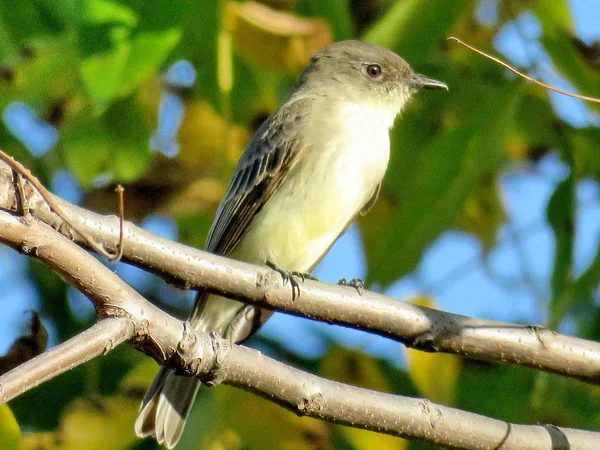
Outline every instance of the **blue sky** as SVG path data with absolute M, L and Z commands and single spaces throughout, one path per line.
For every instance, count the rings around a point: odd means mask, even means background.
M 457 313 L 514 322 L 544 323 L 549 280 L 554 250 L 553 236 L 545 221 L 545 207 L 558 182 L 568 174 L 568 169 L 556 156 L 548 155 L 534 168 L 513 167 L 505 172 L 501 180 L 501 197 L 508 215 L 508 222 L 499 229 L 498 243 L 484 259 L 481 246 L 476 239 L 465 233 L 450 231 L 439 237 L 424 254 L 416 272 L 392 284 L 386 293 L 401 300 L 416 295 L 431 295 L 441 309 Z M 299 354 L 319 356 L 330 342 L 338 342 L 384 357 L 397 364 L 403 361 L 401 346 L 393 341 L 364 333 L 276 313 L 261 331 L 264 335 L 277 339 Z M 6 247 L 0 247 L 0 279 L 12 281 L 0 295 L 0 354 L 4 353 L 29 317 L 23 311 L 39 307 L 39 295 L 27 278 L 25 259 Z M 507 25 L 494 41 L 497 51 L 521 67 L 531 66 L 530 55 L 536 57 L 535 73 L 547 82 L 568 89 L 573 88 L 554 74 L 549 60 L 536 42 L 540 27 L 533 16 L 523 15 L 517 25 Z M 600 236 L 600 205 L 598 184 L 584 179 L 577 186 L 578 201 L 575 252 L 577 273 L 583 271 L 594 255 Z M 353 227 L 335 245 L 316 271 L 316 276 L 324 281 L 335 282 L 341 278 L 363 277 L 365 273 L 365 260 L 358 230 Z M 27 105 L 15 104 L 3 111 L 3 118 L 15 136 L 20 137 L 35 156 L 51 149 L 57 137 L 53 131 L 39 122 Z M 577 34 L 587 42 L 600 38 L 600 11 L 595 0 L 571 0 Z M 168 154 L 176 153 L 177 147 L 173 137 L 182 108 L 176 97 L 168 96 L 162 106 L 172 114 L 163 114 L 164 119 L 152 142 L 153 147 L 165 149 Z M 580 101 L 549 93 L 550 100 L 562 119 L 575 126 L 598 124 L 598 118 Z M 61 172 L 56 175 L 52 188 L 56 193 L 76 202 L 81 194 L 68 173 Z M 146 228 L 168 237 L 177 238 L 177 231 L 168 219 L 154 216 L 145 221 Z M 166 77 L 168 82 L 189 84 L 194 82 L 193 68 L 181 62 L 179 67 L 170 69 Z M 121 264 L 117 271 L 134 286 L 140 287 L 150 281 L 147 275 L 138 270 Z M 87 300 L 74 291 L 69 296 L 75 310 L 82 314 L 90 314 L 92 310 Z M 484 0 L 479 16 L 485 21 L 493 20 L 495 0 Z M 181 302 L 192 305 L 191 294 L 176 294 L 172 288 L 162 286 L 161 290 L 165 298 L 178 297 Z M 175 69 L 180 71 L 180 79 L 172 74 Z

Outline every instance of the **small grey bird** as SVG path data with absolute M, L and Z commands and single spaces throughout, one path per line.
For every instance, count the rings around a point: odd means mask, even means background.
M 445 84 L 415 73 L 403 59 L 385 48 L 357 41 L 344 41 L 327 46 L 315 54 L 302 74 L 292 97 L 258 129 L 239 160 L 226 194 L 219 207 L 207 239 L 206 251 L 257 264 L 271 264 L 281 269 L 305 273 L 313 270 L 337 239 L 349 226 L 358 214 L 365 214 L 376 200 L 389 159 L 389 131 L 398 115 L 415 92 L 422 88 L 448 88 Z M 188 413 L 201 383 L 198 379 L 178 375 L 162 367 L 143 400 L 135 427 L 138 437 L 154 435 L 159 443 L 171 449 L 180 439 Z M 236 343 L 247 339 L 272 315 L 271 311 L 215 295 L 199 292 L 189 323 L 198 331 L 215 330 Z

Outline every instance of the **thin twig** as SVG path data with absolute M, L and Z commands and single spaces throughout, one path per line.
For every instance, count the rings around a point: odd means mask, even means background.
M 124 190 L 123 186 L 119 184 L 115 189 L 118 199 L 119 223 L 119 241 L 117 245 L 117 252 L 112 256 L 108 258 L 112 261 L 118 261 L 122 258 L 123 254 L 124 244 Z
M 12 168 L 11 169 L 24 177 L 36 189 L 52 211 L 62 219 L 64 223 L 68 225 L 71 231 L 72 231 L 85 241 L 86 244 L 96 252 L 112 260 L 113 255 L 86 233 L 80 230 L 68 217 L 53 199 L 50 193 L 28 169 L 0 149 L 0 159 Z
M 600 103 L 600 99 L 598 98 L 582 95 L 560 89 L 537 80 L 519 71 L 504 61 L 470 45 L 455 37 L 452 36 L 447 39 L 455 41 L 469 49 L 489 59 L 506 68 L 521 77 L 540 86 L 555 92 L 571 97 L 595 103 Z
M 13 169 L 13 181 L 15 186 L 17 203 L 17 211 L 23 216 L 26 221 L 29 221 L 31 217 L 27 197 L 24 190 L 23 181 L 23 177 L 17 170 Z

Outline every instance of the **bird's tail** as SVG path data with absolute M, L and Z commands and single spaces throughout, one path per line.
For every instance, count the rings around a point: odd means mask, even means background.
M 170 449 L 176 445 L 181 436 L 185 422 L 201 383 L 197 378 L 176 375 L 173 371 L 162 366 L 144 398 L 135 425 L 136 434 L 140 437 L 154 436 L 159 443 Z

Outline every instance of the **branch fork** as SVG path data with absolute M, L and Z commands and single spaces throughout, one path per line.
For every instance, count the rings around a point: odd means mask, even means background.
M 470 318 L 405 303 L 368 291 L 359 294 L 355 289 L 308 280 L 302 285 L 302 296 L 295 299 L 275 271 L 213 255 L 157 237 L 116 217 L 104 217 L 74 206 L 54 196 L 50 197 L 67 219 L 77 218 L 78 231 L 51 228 L 62 220 L 38 191 L 27 198 L 31 219 L 26 223 L 18 215 L 18 188 L 12 182 L 13 166 L 0 164 L 0 242 L 43 262 L 93 302 L 100 320 L 88 330 L 0 376 L 0 404 L 57 375 L 128 342 L 157 361 L 190 376 L 196 376 L 209 386 L 224 383 L 246 389 L 277 403 L 297 414 L 458 449 L 552 449 L 556 442 L 566 442 L 570 449 L 600 449 L 600 433 L 552 426 L 512 424 L 433 403 L 424 399 L 415 399 L 349 386 L 312 375 L 278 362 L 252 349 L 233 344 L 216 333 L 198 333 L 187 323 L 179 321 L 153 305 L 79 245 L 90 247 L 90 239 L 107 246 L 118 242 L 124 260 L 171 280 L 265 307 L 328 322 L 346 325 L 392 338 L 418 348 L 537 368 L 600 385 L 600 344 L 562 335 L 541 329 Z

